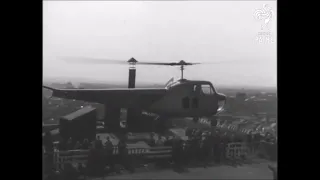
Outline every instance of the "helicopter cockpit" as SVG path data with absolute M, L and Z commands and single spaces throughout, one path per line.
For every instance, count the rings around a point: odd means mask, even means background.
M 213 87 L 208 83 L 200 83 L 198 84 L 193 86 L 193 92 L 197 94 L 204 95 L 214 95 L 215 93 L 215 91 Z

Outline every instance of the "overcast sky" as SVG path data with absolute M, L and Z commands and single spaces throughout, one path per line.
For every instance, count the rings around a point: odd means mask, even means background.
M 167 1 L 162 2 L 152 1 L 147 2 L 137 1 L 120 2 L 104 1 L 71 1 L 67 2 L 61 1 L 43 1 L 43 72 L 44 80 L 53 79 L 76 81 L 98 81 L 126 83 L 128 78 L 128 67 L 124 65 L 93 65 L 68 63 L 59 58 L 63 56 L 86 57 L 127 60 L 133 57 L 139 61 L 156 61 L 167 62 L 183 60 L 193 62 L 223 62 L 216 65 L 211 64 L 186 67 L 185 78 L 189 79 L 208 80 L 217 85 L 256 86 L 276 86 L 277 68 L 276 23 L 276 1 L 177 1 L 173 2 Z M 163 67 L 137 66 L 137 82 L 147 82 L 164 83 L 172 77 L 180 77 L 179 67 Z M 255 10 L 263 8 L 263 4 L 268 4 L 273 10 L 273 18 L 269 27 L 274 39 L 274 43 L 258 43 L 255 38 L 261 30 L 260 28 L 263 21 L 255 19 L 254 14 Z

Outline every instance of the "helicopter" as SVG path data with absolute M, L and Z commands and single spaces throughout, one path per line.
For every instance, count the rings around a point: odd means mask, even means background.
M 43 87 L 52 91 L 52 96 L 54 97 L 67 99 L 84 101 L 103 104 L 109 107 L 118 108 L 135 108 L 150 113 L 157 114 L 161 119 L 164 118 L 190 117 L 197 121 L 202 117 L 212 117 L 224 111 L 224 106 L 226 103 L 226 97 L 223 93 L 218 93 L 210 81 L 196 80 L 188 80 L 183 78 L 183 72 L 186 66 L 196 65 L 201 63 L 191 63 L 183 61 L 169 63 L 157 62 L 139 62 L 133 58 L 128 61 L 116 61 L 108 60 L 109 63 L 119 63 L 121 64 L 128 63 L 132 66 L 137 65 L 149 65 L 172 66 L 180 66 L 181 78 L 176 81 L 169 81 L 164 88 L 119 88 L 97 89 L 61 89 L 45 86 Z M 95 59 L 90 59 L 90 62 L 97 63 L 105 63 L 106 61 L 102 61 Z M 85 59 L 80 57 L 80 61 Z

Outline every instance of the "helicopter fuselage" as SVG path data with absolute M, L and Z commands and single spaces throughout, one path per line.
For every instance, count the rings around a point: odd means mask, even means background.
M 217 92 L 209 81 L 200 81 L 180 80 L 171 84 L 170 84 L 165 88 L 144 88 L 140 89 L 136 88 L 130 89 L 57 89 L 45 86 L 44 87 L 53 91 L 52 96 L 60 98 L 71 99 L 104 104 L 108 108 L 135 108 L 162 116 L 167 117 L 196 117 L 211 116 L 216 114 L 222 109 L 218 106 L 220 101 L 226 101 L 226 97 L 224 95 Z
M 160 99 L 144 110 L 163 116 L 170 117 L 196 117 L 211 116 L 216 114 L 219 110 L 219 101 L 225 101 L 225 96 L 216 92 L 211 82 L 207 81 L 197 81 L 181 80 L 167 86 L 167 91 L 165 95 Z

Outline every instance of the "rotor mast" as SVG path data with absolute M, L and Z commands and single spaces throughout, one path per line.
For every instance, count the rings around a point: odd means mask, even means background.
M 182 65 L 180 66 L 181 74 L 181 79 L 183 79 L 183 74 L 184 66 Z

